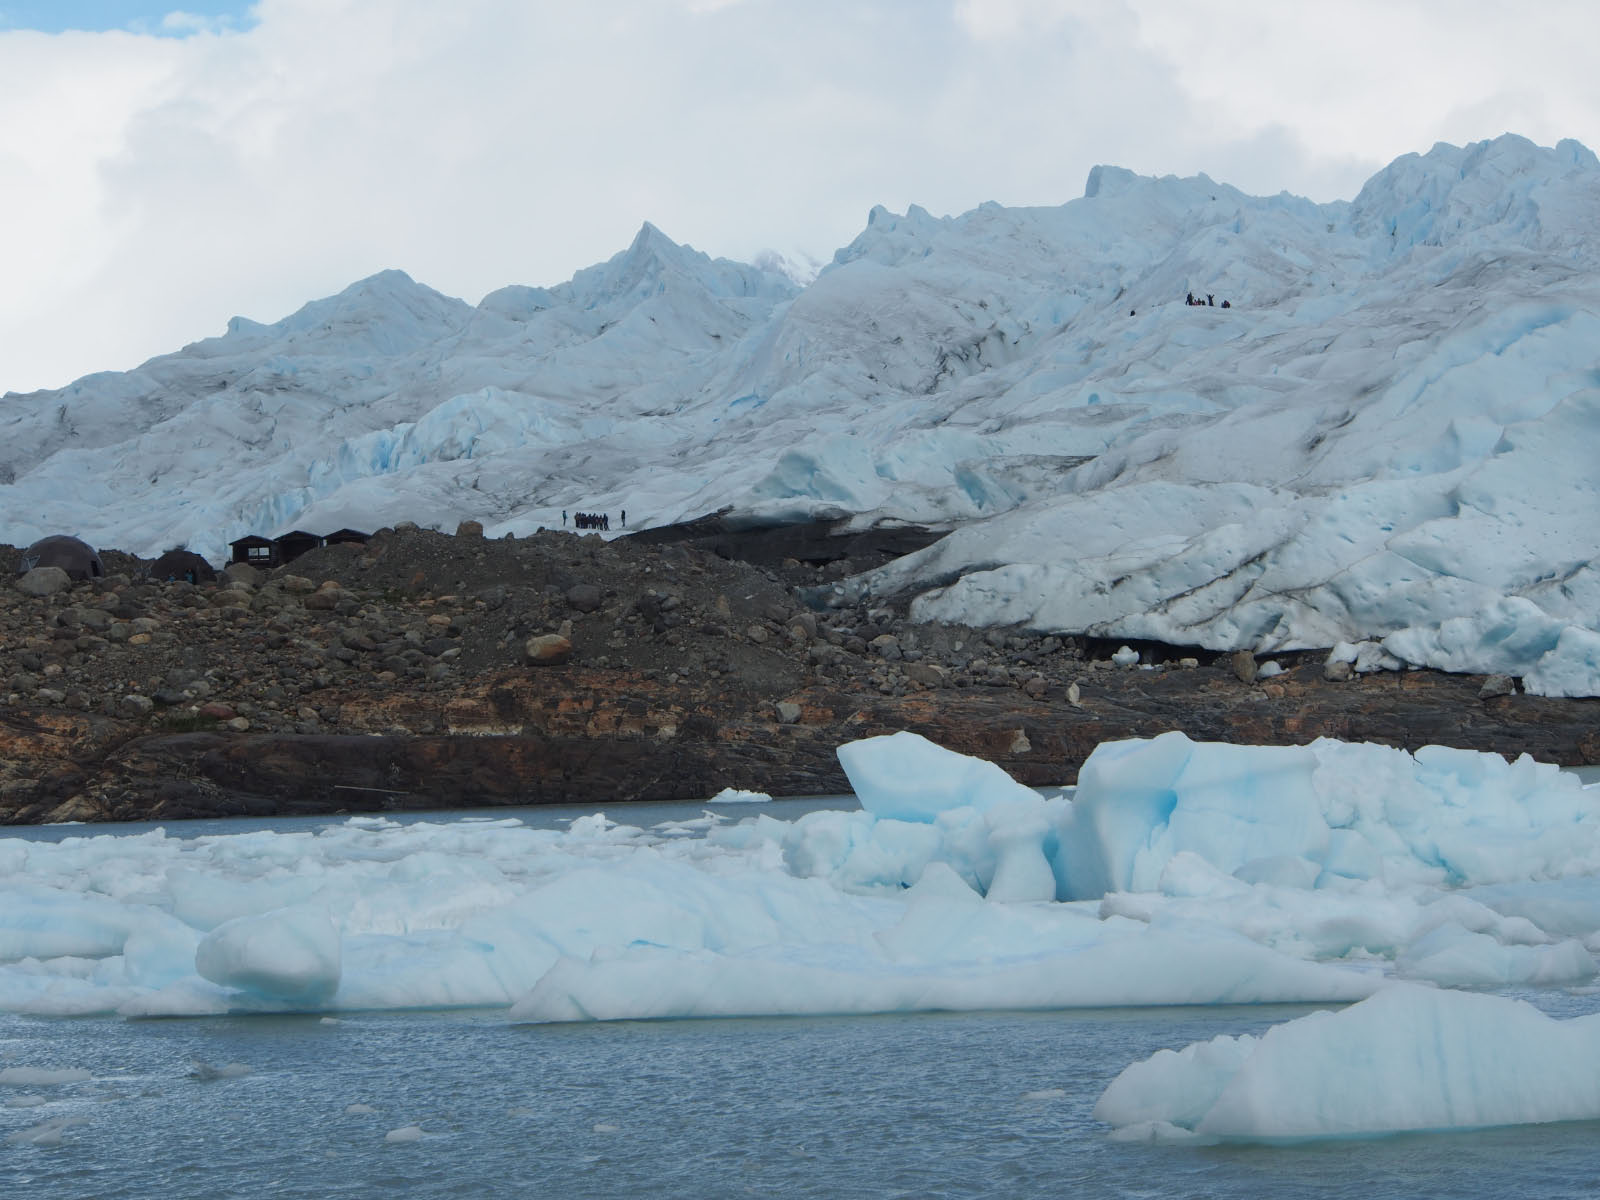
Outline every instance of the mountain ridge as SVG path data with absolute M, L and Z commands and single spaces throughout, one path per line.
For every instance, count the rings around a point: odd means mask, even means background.
M 1600 276 L 1588 232 L 1600 216 L 1600 160 L 1575 141 L 1545 148 L 1511 135 L 1397 158 L 1347 203 L 1250 196 L 1203 176 L 1152 178 L 1098 165 L 1078 199 L 1052 209 L 982 206 L 952 218 L 874 208 L 863 231 L 802 289 L 781 270 L 709 258 L 645 223 L 626 250 L 548 289 L 510 285 L 469 306 L 391 270 L 266 326 L 237 317 L 223 334 L 125 371 L 0 401 L 8 541 L 65 531 L 146 555 L 180 542 L 215 557 L 242 533 L 479 519 L 492 537 L 559 526 L 563 510 L 628 511 L 636 524 L 667 524 L 730 507 L 733 521 L 902 520 L 956 531 L 939 545 L 849 584 L 852 596 L 915 593 L 929 617 L 1261 651 L 1379 640 L 1400 660 L 1460 670 L 1507 664 L 1508 620 L 1526 649 L 1508 665 L 1551 695 L 1600 692 L 1600 545 L 1582 513 L 1600 513 L 1583 465 L 1593 447 L 1594 335 L 1600 331 Z

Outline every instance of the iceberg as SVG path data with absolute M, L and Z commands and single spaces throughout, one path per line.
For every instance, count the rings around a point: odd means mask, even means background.
M 1571 987 L 1595 978 L 1600 925 L 1596 838 L 1600 793 L 1543 764 L 1430 747 L 1416 753 L 1326 741 L 1300 748 L 1196 744 L 1180 734 L 1102 745 L 1086 764 L 1076 796 L 1036 794 L 993 766 L 901 732 L 839 747 L 864 806 L 777 820 L 766 803 L 643 828 L 591 813 L 560 829 L 534 829 L 514 817 L 407 823 L 361 816 L 307 830 L 182 838 L 162 829 L 131 837 L 77 832 L 58 841 L 0 838 L 0 1011 L 62 1015 L 115 1012 L 133 1016 L 488 1006 L 521 1021 L 1361 1000 L 1397 977 L 1457 987 Z
M 1370 878 L 1387 884 L 1426 883 L 1453 886 L 1550 879 L 1600 873 L 1600 805 L 1574 776 L 1524 755 L 1511 764 L 1498 755 L 1429 746 L 1413 755 L 1399 749 L 1321 739 L 1305 747 L 1246 747 L 1197 743 L 1174 731 L 1157 737 L 1102 744 L 1084 763 L 1076 796 L 1059 830 L 1055 860 L 1063 898 L 1089 899 L 1120 891 L 1158 892 L 1162 875 L 1178 854 L 1189 853 L 1238 879 L 1283 882 L 1285 871 L 1308 873 L 1311 887 L 1335 887 Z
M 1556 1021 L 1520 999 L 1396 984 L 1340 1012 L 1320 1012 L 1273 1027 L 1262 1036 L 1220 1037 L 1176 1051 L 1164 1050 L 1121 1071 L 1101 1095 L 1093 1115 L 1129 1139 L 1285 1142 L 1564 1121 L 1600 1119 L 1600 1014 Z

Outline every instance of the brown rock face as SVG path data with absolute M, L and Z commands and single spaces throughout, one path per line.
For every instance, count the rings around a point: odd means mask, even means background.
M 1178 729 L 1199 740 L 1302 744 L 1322 735 L 1416 748 L 1433 742 L 1571 764 L 1600 761 L 1600 700 L 1548 700 L 1511 691 L 1480 696 L 1482 678 L 1416 672 L 1324 680 L 1322 653 L 1277 656 L 1285 673 L 1242 684 L 1229 657 L 1141 648 L 1153 670 L 1115 670 L 1105 657 L 1111 646 L 1014 630 L 976 630 L 913 623 L 891 609 L 801 611 L 795 589 L 826 578 L 833 565 L 762 568 L 691 547 L 546 533 L 518 539 L 455 538 L 418 530 L 378 534 L 367 547 L 319 549 L 246 588 L 137 581 L 124 573 L 39 598 L 0 588 L 0 822 L 151 818 L 707 798 L 728 785 L 786 795 L 844 791 L 835 748 L 850 740 L 909 728 L 957 751 L 989 759 L 1030 785 L 1067 783 L 1099 742 Z M 595 608 L 570 602 L 579 585 L 595 588 Z
M 136 732 L 130 725 L 95 717 L 15 719 L 0 722 L 0 754 L 11 768 L 0 795 L 6 819 L 139 819 L 703 798 L 731 785 L 786 795 L 847 791 L 834 749 L 845 741 L 908 728 L 952 749 L 992 760 L 1032 786 L 1070 782 L 1084 758 L 1102 741 L 1181 729 L 1195 739 L 1253 743 L 1304 743 L 1322 735 L 1417 747 L 1436 742 L 1572 762 L 1600 756 L 1600 730 L 1592 704 L 1521 696 L 1479 701 L 1477 679 L 1424 673 L 1330 685 L 1312 663 L 1247 690 L 1228 671 L 1102 672 L 1083 686 L 1077 708 L 1063 697 L 1034 699 L 1021 690 L 980 688 L 889 697 L 816 685 L 759 708 L 700 686 L 646 679 L 636 672 L 570 667 L 560 673 L 502 671 L 449 694 L 346 697 L 340 723 L 356 733 Z

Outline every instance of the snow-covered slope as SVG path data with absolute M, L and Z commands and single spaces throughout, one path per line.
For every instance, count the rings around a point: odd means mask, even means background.
M 1397 159 L 1347 204 L 1248 196 L 1204 177 L 1151 179 L 1097 167 L 1082 198 L 1054 209 L 981 208 L 952 219 L 874 209 L 865 230 L 802 290 L 775 255 L 765 269 L 706 258 L 646 225 L 628 250 L 554 288 L 505 287 L 472 308 L 388 271 L 269 326 L 235 318 L 227 333 L 129 371 L 0 401 L 1 541 L 64 531 L 147 554 L 181 541 L 214 556 L 242 533 L 480 519 L 491 536 L 559 524 L 561 509 L 628 510 L 634 528 L 726 508 L 750 522 L 829 517 L 923 521 L 956 529 L 945 541 L 848 586 L 846 597 L 920 591 L 919 615 L 1231 648 L 1280 649 L 1379 639 L 1404 662 L 1512 673 L 1546 694 L 1600 694 L 1600 505 L 1589 465 L 1600 445 L 1600 161 L 1574 141 L 1547 150 L 1510 136 Z M 1218 306 L 1186 307 L 1185 293 L 1214 294 Z

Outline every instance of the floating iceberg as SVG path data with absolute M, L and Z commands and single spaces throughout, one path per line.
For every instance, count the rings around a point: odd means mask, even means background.
M 1244 747 L 1193 743 L 1179 732 L 1103 745 L 1085 761 L 1074 803 L 1059 833 L 1058 870 L 1064 898 L 1092 898 L 1114 891 L 1155 891 L 1172 857 L 1186 851 L 1239 878 L 1282 876 L 1297 863 L 1317 888 L 1360 879 L 1455 886 L 1556 878 L 1600 872 L 1600 803 L 1571 775 L 1525 756 L 1510 764 L 1497 755 L 1430 746 L 1412 755 L 1396 749 L 1322 739 L 1304 747 Z
M 0 1012 L 161 1015 L 485 1006 L 524 1020 L 1360 1000 L 1393 976 L 1457 986 L 1566 986 L 1592 979 L 1600 943 L 1599 793 L 1542 764 L 1433 748 L 1416 753 L 1325 741 L 1306 747 L 1235 747 L 1193 743 L 1179 734 L 1100 747 L 1085 766 L 1076 798 L 1037 795 L 992 766 L 904 733 L 852 743 L 839 750 L 864 807 L 777 820 L 763 804 L 739 820 L 712 814 L 644 829 L 590 814 L 562 830 L 533 829 L 513 818 L 406 824 L 367 816 L 305 832 L 176 838 L 161 830 L 134 836 L 70 836 L 58 842 L 0 839 Z
M 1600 1118 L 1600 1013 L 1564 1021 L 1551 1019 L 1524 1001 L 1396 984 L 1339 1013 L 1321 1012 L 1271 1028 L 1261 1037 L 1220 1037 L 1176 1051 L 1165 1050 L 1124 1070 L 1104 1091 L 1093 1114 L 1126 1138 L 1161 1140 L 1293 1141 Z

